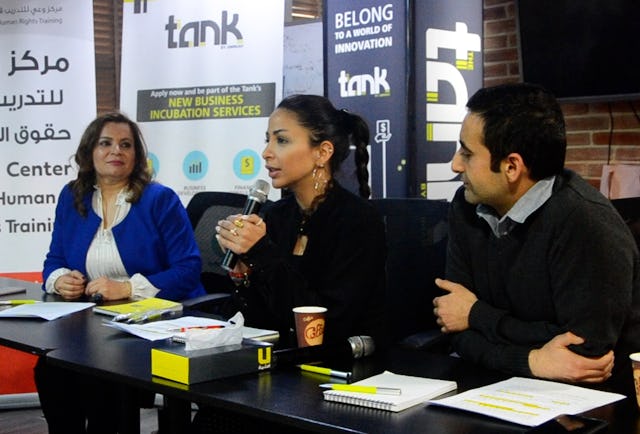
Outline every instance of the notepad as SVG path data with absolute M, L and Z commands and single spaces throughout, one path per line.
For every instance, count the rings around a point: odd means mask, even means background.
M 402 389 L 401 395 L 393 395 L 373 394 L 331 390 L 323 392 L 325 400 L 397 412 L 404 410 L 456 389 L 458 385 L 453 381 L 443 380 L 395 374 L 388 371 L 352 384 L 356 385 L 396 388 Z
M 97 306 L 92 310 L 96 313 L 112 316 L 116 316 L 122 314 L 139 313 L 143 313 L 160 310 L 165 311 L 173 310 L 178 311 L 182 311 L 183 307 L 181 303 L 159 298 L 152 297 L 131 302 L 119 304 Z

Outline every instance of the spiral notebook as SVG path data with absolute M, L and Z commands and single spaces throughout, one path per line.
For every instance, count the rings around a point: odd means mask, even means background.
M 443 380 L 395 374 L 388 371 L 382 373 L 354 383 L 353 385 L 370 386 L 401 389 L 401 395 L 392 395 L 361 393 L 345 391 L 331 390 L 323 392 L 325 400 L 397 412 L 422 403 L 456 389 L 457 385 L 455 381 Z

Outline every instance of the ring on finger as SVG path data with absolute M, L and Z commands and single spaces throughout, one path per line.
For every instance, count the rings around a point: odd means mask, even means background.
M 239 234 L 235 228 L 231 229 L 230 231 L 233 235 L 237 237 L 238 235 L 239 237 Z
M 237 219 L 233 221 L 234 226 L 236 226 L 238 228 L 243 228 L 244 226 L 243 220 Z

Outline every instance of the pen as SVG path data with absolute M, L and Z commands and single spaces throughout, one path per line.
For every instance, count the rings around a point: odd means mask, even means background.
M 350 372 L 344 372 L 318 366 L 305 364 L 298 365 L 301 370 L 311 372 L 327 375 L 339 378 L 348 379 L 352 376 Z
M 186 332 L 187 330 L 202 329 L 220 329 L 225 327 L 222 325 L 209 325 L 207 326 L 193 326 L 177 328 L 169 329 L 169 331 L 175 331 Z
M 28 304 L 39 303 L 39 301 L 33 300 L 3 300 L 5 301 L 0 301 L 0 305 L 17 305 Z
M 325 384 L 321 384 L 320 387 L 335 390 L 352 392 L 363 393 L 376 394 L 397 395 L 401 395 L 402 391 L 398 388 L 378 387 L 374 386 L 370 386 L 347 384 L 338 384 L 329 383 Z

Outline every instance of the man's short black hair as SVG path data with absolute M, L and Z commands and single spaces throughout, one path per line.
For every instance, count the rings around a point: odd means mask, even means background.
M 566 150 L 566 138 L 564 118 L 560 107 L 553 94 L 540 86 L 526 83 L 500 85 L 481 89 L 470 98 L 467 104 L 469 111 L 480 116 L 484 122 L 484 145 L 489 149 L 491 156 L 491 170 L 497 172 L 501 161 L 511 153 L 519 153 L 530 172 L 531 178 L 536 181 L 560 173 L 564 166 Z

